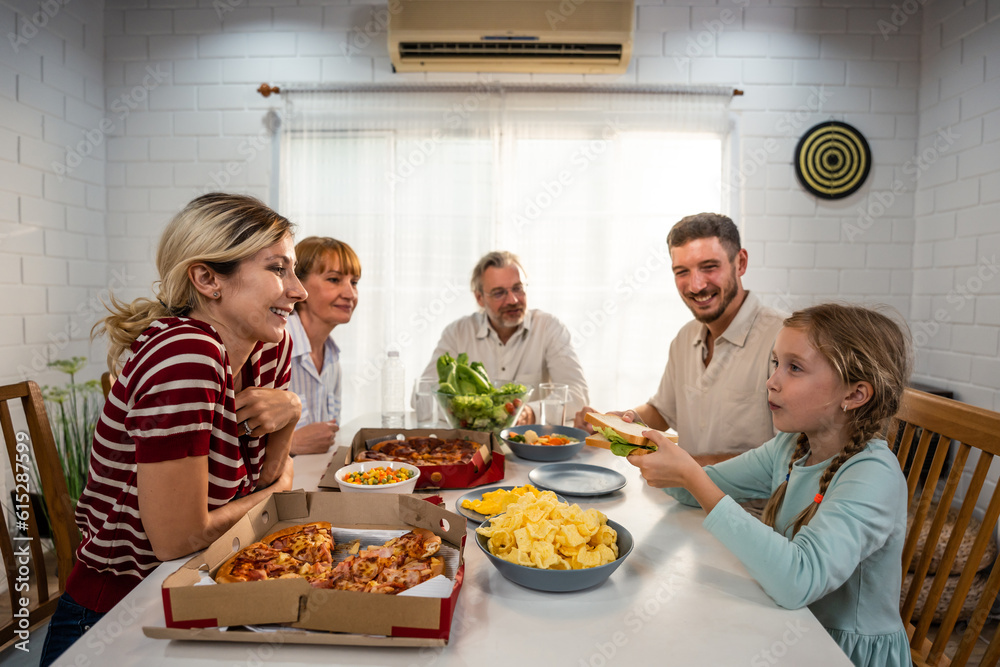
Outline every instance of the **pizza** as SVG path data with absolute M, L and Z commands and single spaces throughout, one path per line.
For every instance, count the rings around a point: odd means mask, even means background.
M 331 532 L 332 525 L 327 522 L 313 522 L 284 529 L 271 534 L 236 553 L 221 566 L 216 575 L 216 582 L 227 583 L 296 577 L 310 578 L 332 569 L 332 553 L 334 542 Z
M 460 439 L 445 440 L 434 437 L 416 437 L 403 440 L 386 440 L 376 443 L 356 456 L 355 461 L 397 461 L 422 466 L 463 464 L 470 462 L 482 445 L 472 441 Z
M 220 567 L 214 580 L 219 583 L 233 583 L 291 578 L 301 578 L 317 588 L 386 594 L 395 594 L 442 574 L 444 569 L 443 559 L 436 556 L 441 546 L 441 538 L 428 530 L 416 529 L 379 545 L 369 546 L 335 564 L 333 557 L 334 542 L 330 523 L 314 522 L 277 531 L 237 552 Z

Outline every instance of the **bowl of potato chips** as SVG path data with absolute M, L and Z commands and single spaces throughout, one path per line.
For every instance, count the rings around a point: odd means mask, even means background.
M 510 427 L 501 431 L 500 436 L 511 449 L 514 454 L 522 459 L 547 462 L 565 461 L 575 455 L 583 447 L 588 434 L 583 430 L 565 426 L 532 424 Z
M 476 540 L 479 547 L 502 576 L 519 585 L 536 590 L 555 592 L 576 591 L 600 585 L 618 568 L 631 551 L 634 544 L 632 536 L 624 527 L 593 508 L 583 510 L 578 505 L 558 501 L 550 491 L 538 497 L 527 495 L 519 501 L 508 505 L 504 513 L 491 517 L 476 530 Z

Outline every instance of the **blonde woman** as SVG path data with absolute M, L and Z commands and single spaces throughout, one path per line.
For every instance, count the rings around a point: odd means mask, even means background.
M 358 300 L 358 285 L 361 275 L 360 260 L 352 248 L 344 242 L 331 238 L 314 236 L 301 240 L 296 247 L 297 263 L 295 272 L 310 295 L 306 300 L 298 303 L 288 325 L 293 345 L 290 389 L 299 395 L 303 408 L 292 445 L 292 454 L 312 454 L 326 452 L 334 442 L 338 431 L 341 408 L 341 369 L 339 361 L 340 350 L 332 338 L 333 328 L 350 322 Z
M 48 665 L 163 561 L 179 558 L 207 546 L 256 504 L 291 485 L 290 442 L 301 408 L 298 397 L 288 390 L 291 343 L 284 327 L 296 303 L 308 296 L 294 273 L 295 256 L 291 223 L 252 197 L 215 193 L 196 198 L 173 219 L 163 233 L 157 252 L 157 300 L 112 301 L 111 314 L 95 328 L 109 337 L 109 364 L 117 378 L 96 429 L 88 482 L 77 507 L 76 520 L 83 534 L 77 560 L 49 629 L 40 665 Z

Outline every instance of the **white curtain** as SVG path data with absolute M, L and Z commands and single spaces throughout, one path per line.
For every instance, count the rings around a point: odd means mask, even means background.
M 345 382 L 344 419 L 379 409 L 379 369 L 387 348 L 400 349 L 410 386 L 427 363 L 444 325 L 477 309 L 469 287 L 469 273 L 481 254 L 501 248 L 518 253 L 527 272 L 528 306 L 553 313 L 569 325 L 590 386 L 591 404 L 601 409 L 622 409 L 642 403 L 655 391 L 666 360 L 668 343 L 690 315 L 675 291 L 664 240 L 669 227 L 684 215 L 702 211 L 727 211 L 724 193 L 729 137 L 728 90 L 530 89 L 484 83 L 473 86 L 377 87 L 285 93 L 286 107 L 282 118 L 279 210 L 298 225 L 298 239 L 311 234 L 336 237 L 352 245 L 362 260 L 360 300 L 352 322 L 333 332 L 341 348 Z

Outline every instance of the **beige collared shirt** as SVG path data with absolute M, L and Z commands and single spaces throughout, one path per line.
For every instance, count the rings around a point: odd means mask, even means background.
M 522 326 L 505 342 L 501 343 L 496 332 L 489 323 L 486 313 L 481 311 L 457 320 L 446 327 L 421 378 L 437 380 L 436 360 L 446 352 L 455 357 L 462 352 L 467 353 L 470 361 L 481 361 L 492 380 L 508 380 L 530 385 L 536 389 L 532 397 L 538 399 L 537 386 L 543 382 L 566 383 L 569 387 L 569 397 L 565 414 L 570 418 L 589 401 L 588 390 L 580 362 L 571 344 L 571 334 L 564 324 L 553 315 L 536 309 L 527 310 Z M 538 403 L 532 402 L 532 406 L 538 416 Z
M 768 377 L 770 357 L 776 335 L 786 315 L 762 304 L 755 294 L 748 292 L 745 300 L 731 324 L 715 342 L 711 362 L 705 367 L 707 327 L 696 320 L 686 323 L 671 343 L 668 360 L 658 391 L 649 402 L 678 433 L 679 444 L 692 455 L 739 453 L 758 446 L 774 437 L 775 433 L 767 400 L 765 384 Z

